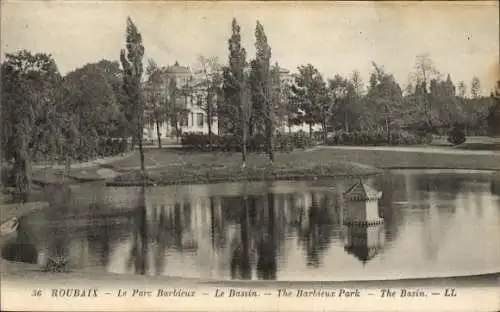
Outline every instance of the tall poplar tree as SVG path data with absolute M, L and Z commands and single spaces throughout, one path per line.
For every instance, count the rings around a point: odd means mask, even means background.
M 255 40 L 256 56 L 254 61 L 252 61 L 252 100 L 254 105 L 261 108 L 264 114 L 264 122 L 266 142 L 266 148 L 270 161 L 274 161 L 273 143 L 274 123 L 274 103 L 271 91 L 272 91 L 272 81 L 270 65 L 271 51 L 264 29 L 261 23 L 257 21 L 255 32 Z
M 126 48 L 121 50 L 120 58 L 123 68 L 123 85 L 126 96 L 125 105 L 127 119 L 132 128 L 133 138 L 138 141 L 141 167 L 141 172 L 144 183 L 145 181 L 145 170 L 144 161 L 143 138 L 144 120 L 143 122 L 144 110 L 144 104 L 141 98 L 141 79 L 143 72 L 143 65 L 144 47 L 142 41 L 142 37 L 132 19 L 128 16 L 126 30 Z
M 229 55 L 229 66 L 224 71 L 224 93 L 226 98 L 230 105 L 236 108 L 237 118 L 240 122 L 238 132 L 241 141 L 242 167 L 246 167 L 247 157 L 247 136 L 249 111 L 247 87 L 247 79 L 245 71 L 246 63 L 246 52 L 241 43 L 241 29 L 236 19 L 233 19 L 232 24 L 232 35 L 228 41 Z

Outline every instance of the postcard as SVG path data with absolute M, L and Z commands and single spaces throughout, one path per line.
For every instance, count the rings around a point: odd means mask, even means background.
M 496 311 L 500 310 L 500 124 L 499 5 L 497 1 L 449 2 L 170 1 L 5 1 L 1 2 L 0 235 L 1 310 L 8 311 Z

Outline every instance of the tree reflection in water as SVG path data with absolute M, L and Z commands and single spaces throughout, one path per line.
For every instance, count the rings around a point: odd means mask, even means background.
M 277 248 L 276 235 L 277 225 L 275 221 L 276 216 L 275 197 L 274 193 L 267 193 L 267 202 L 268 212 L 266 220 L 266 225 L 264 231 L 259 231 L 260 235 L 260 239 L 257 247 L 258 253 L 257 271 L 259 279 L 271 280 L 276 279 L 277 267 Z
M 246 194 L 241 197 L 240 224 L 240 240 L 235 249 L 233 250 L 230 264 L 231 270 L 231 277 L 234 279 L 251 279 L 250 252 L 249 221 L 248 205 L 249 203 L 248 197 Z
M 133 245 L 131 250 L 131 254 L 129 258 L 128 266 L 129 268 L 133 266 L 135 273 L 138 274 L 145 275 L 147 271 L 147 263 L 146 258 L 148 245 L 147 234 L 146 202 L 145 193 L 145 187 L 141 187 L 138 198 L 138 203 L 135 210 L 134 214 L 133 223 Z
M 328 202 L 324 195 L 320 202 L 317 192 L 310 192 L 311 203 L 307 212 L 307 218 L 301 220 L 298 226 L 298 236 L 306 251 L 308 266 L 319 267 L 321 264 L 320 257 L 328 248 L 328 246 L 332 240 L 333 236 L 332 218 L 330 210 L 327 204 Z

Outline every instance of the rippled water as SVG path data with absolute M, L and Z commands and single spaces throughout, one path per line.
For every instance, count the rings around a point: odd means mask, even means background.
M 500 192 L 498 184 L 489 172 L 393 171 L 366 182 L 384 193 L 378 204 L 378 213 L 384 220 L 383 224 L 364 227 L 345 226 L 343 221 L 356 207 L 340 195 L 355 182 L 346 180 L 299 182 L 240 183 L 162 187 L 149 188 L 145 191 L 137 188 L 108 188 L 97 185 L 76 186 L 66 193 L 57 192 L 53 194 L 55 208 L 35 213 L 21 220 L 18 237 L 8 257 L 43 265 L 48 258 L 60 255 L 69 258 L 72 269 L 130 274 L 164 275 L 226 279 L 331 280 L 350 279 L 354 280 L 465 274 L 498 270 L 500 262 Z

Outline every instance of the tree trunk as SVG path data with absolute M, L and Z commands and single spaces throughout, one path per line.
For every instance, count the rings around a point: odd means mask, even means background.
M 16 189 L 16 201 L 27 202 L 31 191 L 31 162 L 25 150 L 21 150 L 17 154 L 15 158 L 14 167 L 14 173 Z
M 240 105 L 242 120 L 241 127 L 242 140 L 241 144 L 242 160 L 242 168 L 246 168 L 247 156 L 247 118 L 245 108 L 243 107 L 244 103 L 244 99 L 240 99 L 241 102 Z
M 208 95 L 207 102 L 207 121 L 208 133 L 209 147 L 209 151 L 212 151 L 213 147 L 212 138 L 212 107 L 210 95 Z
M 327 121 L 325 120 L 323 123 L 322 127 L 323 133 L 323 141 L 324 145 L 327 145 L 328 137 L 327 125 Z
M 176 139 L 177 144 L 179 144 L 180 130 L 178 120 L 178 118 L 176 117 L 173 122 L 174 123 L 174 127 L 175 131 Z
M 309 123 L 309 136 L 312 140 L 312 123 Z
M 344 112 L 344 123 L 345 131 L 348 132 L 349 132 L 349 125 L 347 116 L 347 112 Z
M 391 143 L 391 136 L 389 122 L 387 118 L 385 120 L 386 127 L 386 131 L 387 135 L 388 145 L 392 144 Z
M 157 118 L 156 123 L 156 128 L 157 136 L 158 146 L 161 150 L 162 146 L 161 141 L 161 137 L 159 121 Z
M 146 185 L 146 181 L 145 162 L 144 156 L 143 141 L 143 127 L 144 129 L 143 115 L 144 115 L 143 111 L 142 100 L 139 105 L 137 129 L 136 134 L 138 138 L 140 161 L 141 174 L 142 184 L 144 186 Z
M 288 132 L 291 133 L 292 133 L 292 125 L 290 121 L 287 122 L 288 128 Z
M 271 106 L 273 104 L 269 103 L 268 103 L 267 107 L 268 111 L 267 118 L 267 149 L 269 157 L 270 162 L 273 163 L 274 161 L 274 156 L 273 143 L 274 131 L 273 122 L 274 117 L 273 110 Z
M 242 147 L 241 145 L 242 151 L 242 167 L 244 168 L 246 167 L 247 157 L 247 131 L 245 123 L 243 123 L 242 128 Z

